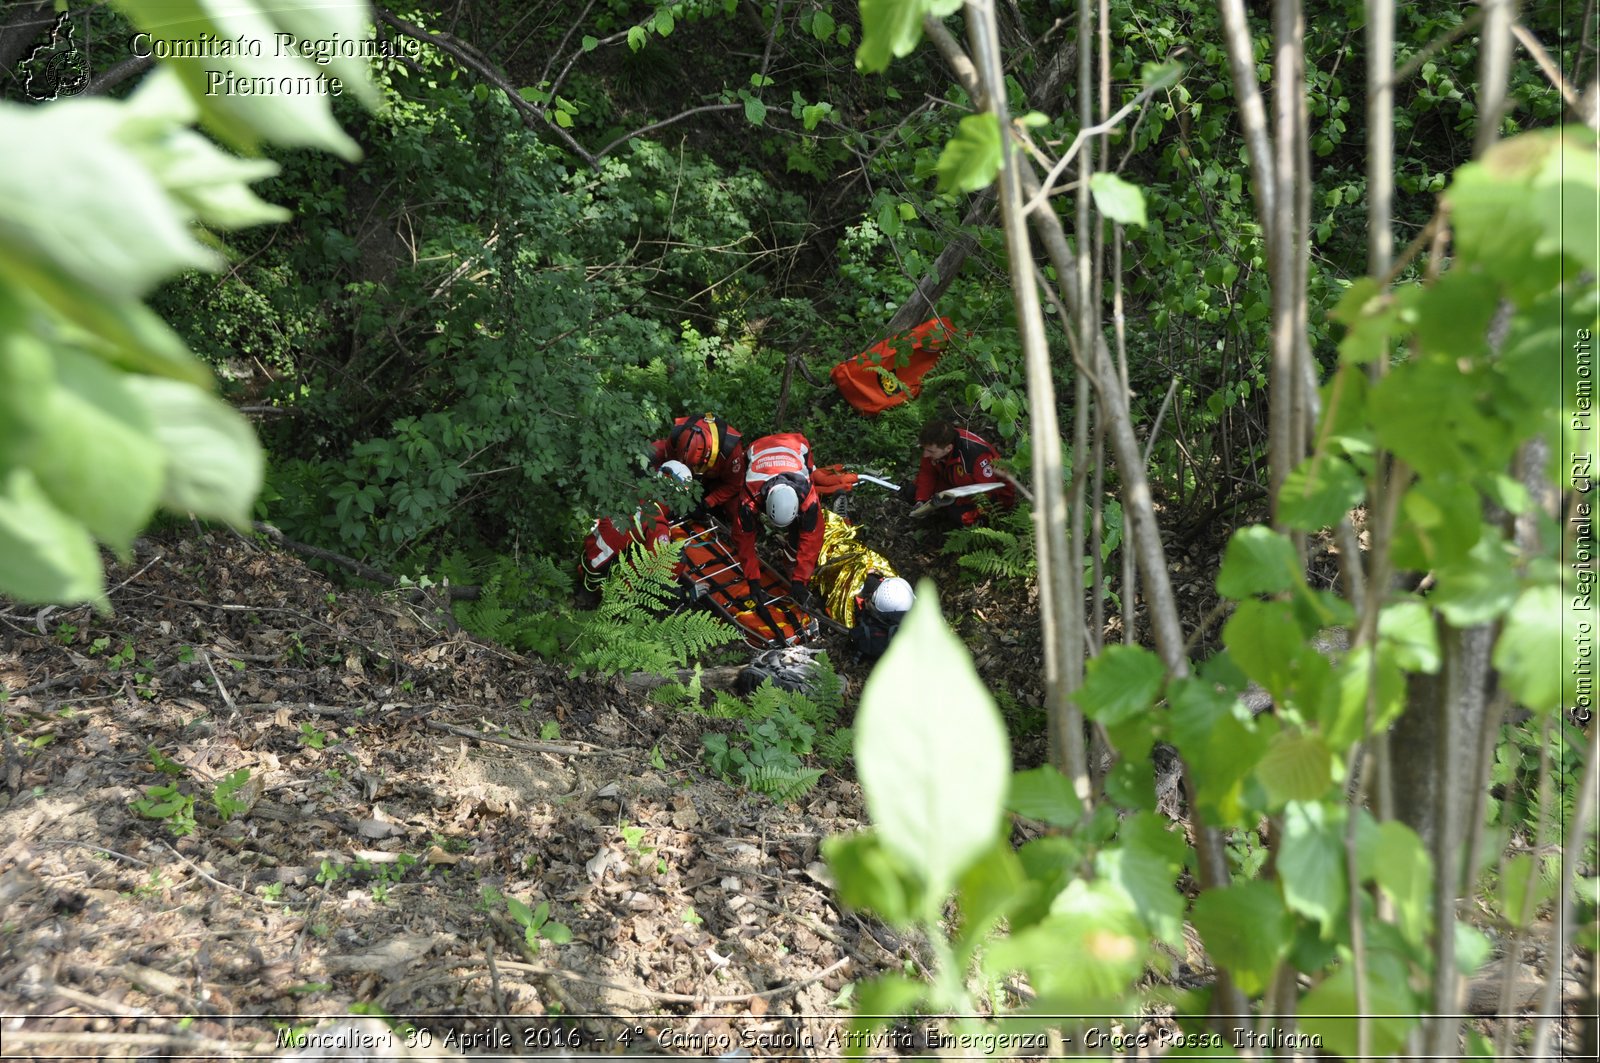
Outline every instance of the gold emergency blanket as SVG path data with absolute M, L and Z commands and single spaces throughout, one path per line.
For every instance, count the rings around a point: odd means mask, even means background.
M 830 511 L 824 509 L 824 535 L 817 566 L 809 582 L 811 589 L 823 602 L 829 615 L 835 620 L 847 626 L 854 625 L 855 595 L 860 594 L 869 573 L 877 571 L 887 578 L 897 575 L 883 556 L 865 546 L 857 538 L 857 527 Z

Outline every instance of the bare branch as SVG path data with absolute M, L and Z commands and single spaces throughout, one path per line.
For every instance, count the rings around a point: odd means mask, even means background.
M 1574 111 L 1580 110 L 1582 102 L 1578 92 L 1563 77 L 1560 70 L 1548 53 L 1530 31 L 1517 22 L 1511 26 L 1511 32 L 1518 41 L 1534 60 L 1551 84 L 1558 90 L 1567 106 Z
M 1439 52 L 1479 26 L 1483 20 L 1483 13 L 1481 9 L 1474 12 L 1451 30 L 1432 41 L 1396 71 L 1390 81 L 1391 87 L 1397 86 L 1416 74 L 1426 62 Z
M 1515 0 L 1483 0 L 1485 19 L 1484 30 L 1480 37 L 1480 92 L 1478 122 L 1474 143 L 1474 155 L 1479 157 L 1498 140 L 1501 121 L 1506 110 L 1510 64 L 1511 28 L 1515 18 Z
M 654 131 L 671 125 L 698 114 L 742 109 L 743 103 L 718 103 L 699 106 L 623 134 L 604 146 L 594 157 L 596 163 L 608 155 L 617 147 L 633 139 Z
M 558 44 L 550 53 L 536 83 L 542 85 L 547 81 L 551 67 L 566 48 L 572 36 L 587 17 L 596 0 L 587 0 L 583 10 L 574 22 L 570 25 Z M 551 86 L 550 91 L 553 100 L 556 89 L 581 54 L 581 50 L 573 55 Z M 627 36 L 627 30 L 612 35 L 606 40 L 612 40 Z
M 150 69 L 154 64 L 154 58 L 150 55 L 141 56 L 135 55 L 120 61 L 90 80 L 85 89 L 87 95 L 103 95 L 119 84 Z
M 405 35 L 434 46 L 474 71 L 502 92 L 522 117 L 526 128 L 550 130 L 592 168 L 598 168 L 600 158 L 586 151 L 570 134 L 548 118 L 546 109 L 523 98 L 515 86 L 486 59 L 465 43 L 447 34 L 431 32 L 378 6 L 373 7 L 378 20 Z
M 1256 79 L 1253 44 L 1242 0 L 1220 0 L 1219 6 L 1223 22 L 1226 47 L 1245 138 L 1250 157 L 1250 166 L 1259 204 L 1258 215 L 1264 220 L 1273 214 L 1275 186 L 1273 172 L 1273 155 L 1264 105 Z

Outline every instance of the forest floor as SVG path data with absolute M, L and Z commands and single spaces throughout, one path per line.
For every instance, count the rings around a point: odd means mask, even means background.
M 85 1053 L 165 1043 L 202 1051 L 275 1047 L 278 1031 L 365 1009 L 428 1029 L 436 1046 L 515 1051 L 723 1050 L 827 1042 L 848 1014 L 846 984 L 917 960 L 905 941 L 836 907 L 818 851 L 822 839 L 862 825 L 856 784 L 832 776 L 789 807 L 710 779 L 699 768 L 703 720 L 653 706 L 617 682 L 579 678 L 442 628 L 437 617 L 396 597 L 340 589 L 296 559 L 225 532 L 141 539 L 128 563 L 111 568 L 113 614 L 14 607 L 0 614 L 4 762 L 0 774 L 0 1012 L 33 1016 L 0 1032 L 6 1052 Z M 530 912 L 570 928 L 570 941 L 552 924 L 531 935 L 516 917 Z

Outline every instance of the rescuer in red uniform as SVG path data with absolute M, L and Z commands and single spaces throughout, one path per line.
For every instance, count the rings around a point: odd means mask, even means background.
M 733 531 L 733 543 L 745 578 L 753 584 L 759 582 L 759 563 L 755 547 L 757 533 L 763 519 L 774 527 L 787 530 L 795 562 L 790 577 L 794 594 L 804 597 L 806 583 L 813 573 L 823 540 L 823 522 L 820 501 L 811 481 L 815 468 L 807 439 L 796 432 L 762 437 L 748 446 L 745 476 Z
M 744 485 L 746 450 L 741 434 L 718 415 L 708 414 L 677 418 L 668 437 L 653 443 L 652 467 L 659 467 L 664 461 L 677 461 L 688 467 L 704 492 L 700 508 L 708 513 L 720 511 L 725 519 L 732 521 Z
M 997 505 L 1009 509 L 1015 505 L 1015 490 L 1008 479 L 1000 475 L 995 467 L 998 457 L 997 451 L 979 436 L 955 426 L 947 420 L 935 419 L 925 425 L 919 437 L 922 454 L 915 490 L 914 502 L 919 504 L 950 488 L 968 485 L 998 482 L 1006 485 L 986 495 Z M 980 520 L 981 511 L 975 500 L 961 499 L 953 502 L 945 509 L 950 524 L 969 526 Z
M 619 524 L 607 516 L 596 521 L 584 543 L 582 559 L 583 585 L 588 591 L 597 591 L 604 576 L 624 551 L 635 543 L 643 544 L 646 550 L 652 551 L 671 539 L 672 516 L 667 506 L 661 502 L 643 503 L 630 520 Z M 658 472 L 687 489 L 690 479 L 690 470 L 683 464 L 674 460 L 663 462 Z

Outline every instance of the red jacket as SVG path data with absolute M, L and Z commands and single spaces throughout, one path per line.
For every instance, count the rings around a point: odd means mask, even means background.
M 820 501 L 812 483 L 814 465 L 808 441 L 797 432 L 762 437 L 748 447 L 746 472 L 733 532 L 734 545 L 745 579 L 753 581 L 759 578 L 759 561 L 755 550 L 756 534 L 762 523 L 765 491 L 769 484 L 787 483 L 795 489 L 800 498 L 799 514 L 788 529 L 796 557 L 792 579 L 801 583 L 809 580 L 821 550 L 824 526 Z
M 999 455 L 993 447 L 975 434 L 959 429 L 950 452 L 939 460 L 922 457 L 915 488 L 915 501 L 920 503 L 949 488 L 979 483 L 1006 482 L 1006 486 L 987 495 L 998 505 L 1009 508 L 1015 504 L 1015 489 L 998 475 L 994 467 Z M 971 502 L 958 503 L 963 524 L 973 524 L 978 518 L 978 507 Z
M 744 481 L 746 450 L 741 434 L 719 416 L 707 414 L 703 417 L 714 426 L 718 437 L 717 459 L 709 471 L 696 477 L 704 492 L 703 503 L 707 509 L 726 508 L 730 513 L 736 505 Z M 650 466 L 654 470 L 671 457 L 670 438 L 653 442 Z M 691 416 L 678 418 L 674 422 L 674 429 L 702 418 Z
M 647 519 L 643 507 L 635 513 L 633 523 L 620 527 L 609 517 L 597 521 L 585 541 L 583 552 L 583 565 L 589 572 L 598 574 L 605 572 L 632 543 L 643 543 L 646 549 L 652 551 L 671 538 L 671 516 L 666 507 L 658 503 L 652 516 Z

